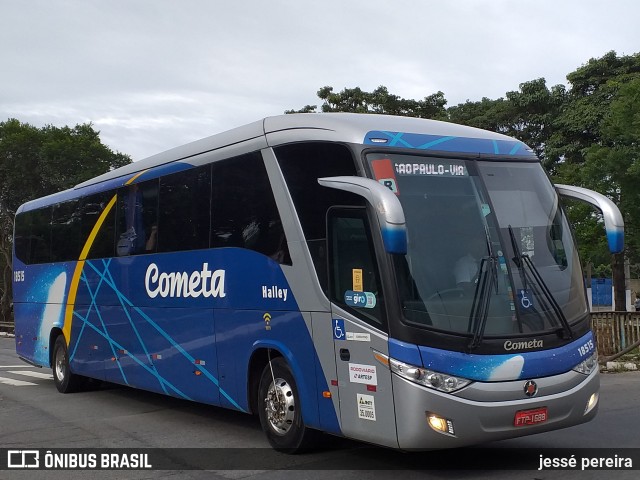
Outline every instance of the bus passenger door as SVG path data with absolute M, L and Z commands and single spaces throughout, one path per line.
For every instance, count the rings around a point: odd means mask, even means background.
M 395 416 L 390 370 L 374 358 L 375 351 L 388 356 L 388 336 L 386 332 L 385 306 L 366 208 L 341 208 L 330 208 L 328 215 L 329 286 L 332 305 L 332 324 L 337 371 L 342 432 L 348 437 L 398 448 L 396 433 Z

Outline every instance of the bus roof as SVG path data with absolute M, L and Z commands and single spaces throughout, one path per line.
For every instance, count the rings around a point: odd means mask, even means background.
M 440 121 L 419 118 L 372 114 L 336 113 L 304 113 L 273 116 L 183 145 L 132 163 L 76 185 L 73 189 L 34 201 L 37 205 L 28 202 L 20 210 L 36 208 L 50 201 L 62 201 L 85 194 L 77 190 L 86 189 L 86 194 L 122 185 L 133 176 L 151 169 L 166 173 L 202 163 L 198 158 L 206 154 L 209 161 L 272 146 L 301 141 L 326 141 L 417 149 L 437 151 L 442 150 L 457 152 L 500 155 L 531 160 L 536 158 L 530 148 L 511 137 L 481 129 Z

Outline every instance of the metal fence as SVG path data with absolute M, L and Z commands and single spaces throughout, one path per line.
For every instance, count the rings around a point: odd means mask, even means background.
M 592 327 L 596 341 L 599 355 L 604 356 L 610 356 L 617 353 L 640 340 L 640 312 L 592 312 Z

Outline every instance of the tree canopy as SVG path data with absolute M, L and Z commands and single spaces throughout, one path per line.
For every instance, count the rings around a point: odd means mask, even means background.
M 0 193 L 0 321 L 8 321 L 10 317 L 11 261 L 13 222 L 16 210 L 24 202 L 69 188 L 83 181 L 131 162 L 130 156 L 120 153 L 115 153 L 100 141 L 99 134 L 91 124 L 77 125 L 73 128 L 48 126 L 38 128 L 14 119 L 0 122 Z

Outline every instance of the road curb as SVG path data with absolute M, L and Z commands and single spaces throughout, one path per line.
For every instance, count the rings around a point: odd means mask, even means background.
M 622 362 L 610 361 L 603 365 L 602 364 L 603 371 L 608 372 L 613 372 L 634 371 L 638 371 L 638 364 L 631 362 Z

